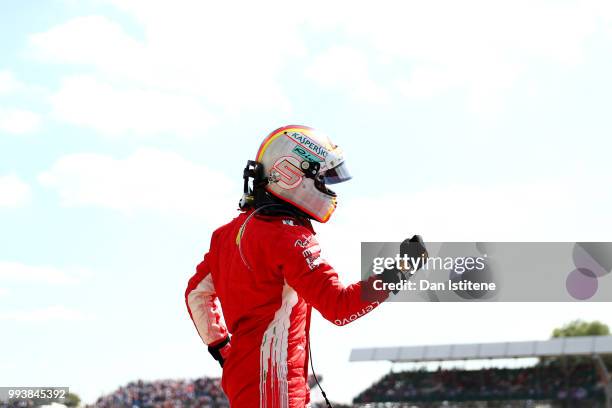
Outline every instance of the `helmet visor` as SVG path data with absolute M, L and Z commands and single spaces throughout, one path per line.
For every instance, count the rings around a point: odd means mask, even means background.
M 325 184 L 337 184 L 351 179 L 352 177 L 348 170 L 347 165 L 343 162 L 335 167 L 326 171 L 323 175 L 323 177 Z

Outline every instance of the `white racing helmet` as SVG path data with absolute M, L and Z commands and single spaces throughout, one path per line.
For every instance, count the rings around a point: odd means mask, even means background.
M 336 193 L 328 189 L 326 185 L 339 183 L 350 179 L 351 177 L 346 167 L 341 149 L 330 141 L 328 137 L 309 127 L 296 125 L 289 125 L 275 130 L 266 137 L 259 148 L 256 159 L 263 167 L 263 174 L 268 180 L 266 190 L 276 197 L 294 206 L 318 221 L 323 223 L 328 221 L 336 206 Z

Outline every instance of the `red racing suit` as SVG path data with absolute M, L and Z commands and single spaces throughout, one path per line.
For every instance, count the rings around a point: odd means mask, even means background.
M 388 293 L 374 290 L 372 285 L 375 278 L 344 287 L 333 268 L 320 257 L 320 250 L 310 223 L 280 216 L 249 216 L 251 212 L 243 213 L 213 233 L 209 250 L 189 281 L 185 296 L 189 314 L 202 340 L 209 346 L 221 343 L 231 333 L 231 348 L 227 354 L 223 368 L 222 385 L 232 408 L 303 408 L 309 403 L 308 372 L 308 335 L 311 307 L 315 307 L 325 318 L 337 325 L 344 325 L 369 312 L 387 298 Z

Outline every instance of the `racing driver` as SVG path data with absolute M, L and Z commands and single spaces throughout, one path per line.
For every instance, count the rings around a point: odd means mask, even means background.
M 213 232 L 208 252 L 189 281 L 185 294 L 187 309 L 199 335 L 212 355 L 223 367 L 222 385 L 232 408 L 303 408 L 309 405 L 309 389 L 307 384 L 309 343 L 308 338 L 311 308 L 317 309 L 324 318 L 337 325 L 342 326 L 371 311 L 389 296 L 387 291 L 375 291 L 372 286 L 375 280 L 400 281 L 401 272 L 383 274 L 345 287 L 341 284 L 335 271 L 321 256 L 311 220 L 326 223 L 336 208 L 336 195 L 327 185 L 350 180 L 341 149 L 320 133 L 309 127 L 290 125 L 275 130 L 266 137 L 259 148 L 255 161 L 249 161 L 244 171 L 244 195 L 240 203 L 241 214 Z

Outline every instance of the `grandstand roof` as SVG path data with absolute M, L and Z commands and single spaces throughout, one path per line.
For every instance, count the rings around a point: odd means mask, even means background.
M 351 351 L 349 361 L 355 362 L 360 361 L 422 362 L 431 361 L 441 361 L 487 359 L 494 359 L 575 355 L 612 354 L 612 336 L 584 336 L 582 337 L 573 337 L 559 338 L 543 341 L 531 341 L 488 343 L 433 345 L 398 347 L 358 348 Z

